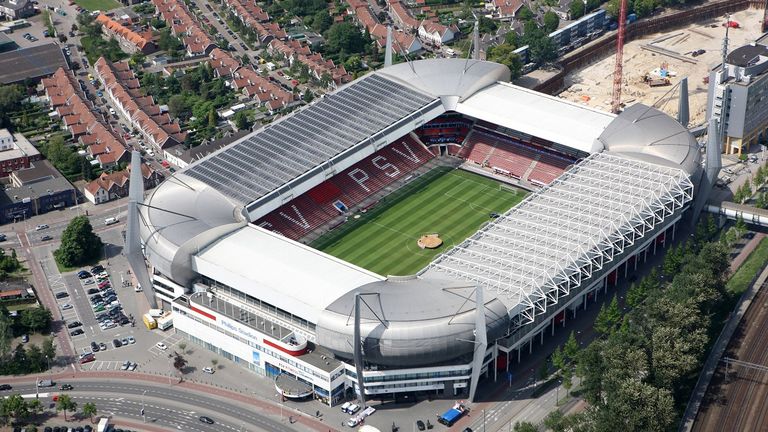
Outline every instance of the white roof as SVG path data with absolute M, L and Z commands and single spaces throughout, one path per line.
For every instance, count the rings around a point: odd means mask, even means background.
M 193 264 L 198 272 L 307 320 L 315 324 L 323 310 L 342 295 L 360 286 L 384 279 L 383 277 L 286 238 L 280 235 L 252 225 L 248 225 L 216 241 L 193 257 Z
M 499 298 L 513 312 L 519 311 L 522 304 L 523 324 L 531 322 L 561 295 L 581 285 L 583 279 L 605 267 L 628 248 L 647 240 L 647 234 L 670 218 L 692 200 L 693 186 L 687 173 L 682 170 L 597 152 L 574 166 L 549 185 L 530 195 L 526 199 L 461 243 L 439 256 L 419 274 L 424 277 L 474 282 L 485 287 L 489 296 Z
M 591 154 L 602 150 L 600 143 L 595 140 L 615 117 L 614 115 L 510 84 L 499 82 L 481 90 L 459 103 L 456 110 L 461 113 L 483 120 L 586 152 Z

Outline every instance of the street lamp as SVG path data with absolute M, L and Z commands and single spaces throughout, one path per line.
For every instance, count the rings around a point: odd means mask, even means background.
M 148 390 L 144 390 L 142 394 L 142 404 L 141 413 L 143 420 L 144 423 L 146 423 L 145 410 L 144 397 L 147 391 Z
M 172 385 L 171 379 L 172 375 L 172 357 L 169 353 L 168 357 L 169 361 L 169 386 Z

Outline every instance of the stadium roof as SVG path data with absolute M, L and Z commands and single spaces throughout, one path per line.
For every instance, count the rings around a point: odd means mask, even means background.
M 286 185 L 293 180 L 312 171 L 334 170 L 334 166 L 329 161 L 336 163 L 343 158 L 344 153 L 359 144 L 367 142 L 374 143 L 389 131 L 399 128 L 399 123 L 418 116 L 418 112 L 440 104 L 438 99 L 376 74 L 371 74 L 334 93 L 324 96 L 321 100 L 298 112 L 263 128 L 248 137 L 213 154 L 185 170 L 185 174 L 211 186 L 240 205 L 246 205 Z M 291 191 L 288 184 L 285 192 Z
M 688 175 L 682 170 L 597 152 L 572 168 L 548 186 L 528 197 L 522 202 L 463 242 L 438 257 L 419 274 L 424 277 L 444 279 L 448 277 L 477 283 L 486 289 L 486 296 L 496 296 L 505 303 L 513 315 L 520 313 L 524 317 L 523 324 L 533 321 L 534 316 L 545 312 L 548 305 L 556 303 L 560 294 L 565 295 L 593 273 L 611 262 L 615 256 L 644 238 L 645 234 L 692 200 L 693 186 Z
M 46 76 L 51 75 L 60 67 L 69 69 L 60 48 L 55 42 L 43 45 L 35 46 L 28 48 L 20 49 L 0 54 L 0 84 L 10 84 L 24 81 L 26 79 L 34 79 Z
M 572 103 L 565 100 L 506 83 L 499 82 L 485 88 L 458 104 L 457 111 L 470 116 L 589 153 L 597 152 L 602 150 L 600 143 L 595 140 L 616 117 L 612 114 Z
M 259 227 L 248 225 L 215 241 L 192 258 L 196 270 L 223 283 L 250 294 L 274 306 L 314 323 L 318 320 L 320 313 L 338 298 L 360 286 L 385 279 L 383 277 Z M 255 245 L 260 253 L 255 253 Z

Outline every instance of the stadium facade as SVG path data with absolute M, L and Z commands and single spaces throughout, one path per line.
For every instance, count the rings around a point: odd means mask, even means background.
M 692 205 L 694 185 L 701 178 L 701 156 L 696 140 L 674 119 L 649 106 L 633 105 L 617 116 L 511 85 L 506 66 L 475 60 L 439 59 L 400 64 L 374 72 L 247 136 L 175 174 L 146 197 L 132 190 L 127 253 L 138 276 L 145 275 L 151 303 L 158 299 L 174 313 L 175 331 L 257 373 L 273 377 L 286 397 L 313 396 L 333 405 L 361 386 L 367 396 L 394 397 L 422 392 L 473 398 L 478 380 L 514 368 L 514 361 L 559 324 L 619 278 L 627 276 L 674 233 L 675 225 Z M 380 194 L 398 187 L 441 159 L 467 159 L 474 169 L 511 177 L 535 189 L 526 199 L 441 255 L 415 275 L 393 276 L 379 275 L 306 246 L 317 232 L 332 229 L 354 210 L 370 205 Z M 144 257 L 152 272 L 140 269 Z

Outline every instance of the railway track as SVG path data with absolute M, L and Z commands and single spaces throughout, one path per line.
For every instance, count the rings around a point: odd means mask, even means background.
M 768 430 L 768 372 L 732 365 L 726 372 L 726 364 L 721 362 L 706 395 L 692 430 L 697 432 L 734 431 L 749 431 Z M 768 283 L 764 283 L 761 287 L 739 326 L 726 351 L 726 356 L 746 362 L 761 365 L 768 365 L 768 299 Z

